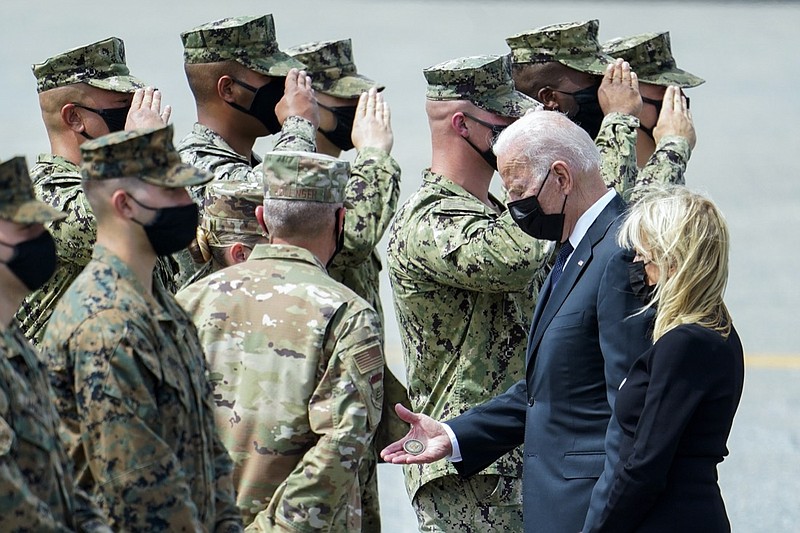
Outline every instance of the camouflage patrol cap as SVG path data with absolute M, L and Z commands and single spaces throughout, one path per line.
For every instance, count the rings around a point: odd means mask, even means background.
M 181 34 L 184 50 L 184 60 L 186 64 L 212 63 L 233 60 L 249 69 L 265 75 L 277 77 L 286 76 L 291 68 L 303 69 L 304 65 L 280 50 L 277 42 L 272 14 L 261 16 L 246 16 L 227 18 L 204 24 Z
M 0 163 L 0 219 L 22 224 L 44 223 L 65 218 L 66 214 L 35 198 L 33 192 L 32 185 L 25 158 L 18 156 Z
M 505 39 L 511 49 L 512 59 L 514 64 L 557 62 L 578 71 L 596 75 L 604 74 L 606 65 L 613 61 L 612 57 L 604 53 L 597 39 L 599 24 L 598 19 L 584 22 L 573 22 L 550 25 L 520 33 Z
M 327 203 L 345 203 L 345 188 L 350 176 L 350 166 L 348 162 L 323 154 L 304 152 L 281 151 L 266 153 L 263 162 L 264 188 L 264 199 L 300 200 Z
M 423 70 L 428 86 L 426 96 L 429 100 L 466 100 L 481 108 L 501 116 L 515 118 L 524 115 L 527 110 L 542 107 L 537 101 L 515 90 L 511 72 L 510 56 L 483 55 L 450 60 Z
M 384 86 L 358 73 L 353 60 L 351 39 L 345 40 L 312 42 L 287 49 L 286 52 L 306 65 L 306 71 L 312 76 L 312 85 L 315 90 L 331 96 L 348 99 L 358 98 L 360 94 L 375 86 L 379 90 L 383 90 Z
M 169 125 L 165 127 L 114 132 L 84 143 L 80 147 L 82 156 L 81 173 L 84 180 L 101 180 L 126 177 L 134 177 L 151 184 L 167 188 L 177 188 L 207 183 L 213 178 L 212 174 L 183 163 L 173 145 L 173 126 Z
M 264 195 L 262 188 L 257 184 L 249 182 L 215 181 L 206 187 L 203 202 L 203 213 L 200 224 L 202 228 L 212 233 L 219 232 L 252 235 L 263 235 L 264 233 L 255 216 L 255 209 L 262 204 Z
M 78 83 L 84 83 L 102 89 L 123 93 L 131 93 L 145 85 L 142 81 L 131 75 L 126 63 L 124 45 L 123 41 L 115 36 L 84 46 L 75 48 L 47 59 L 32 66 L 33 72 L 37 80 L 37 89 L 39 93 L 52 89 Z
M 660 33 L 645 33 L 629 37 L 613 39 L 603 44 L 604 51 L 614 57 L 621 57 L 629 63 L 641 82 L 664 86 L 676 85 L 682 88 L 696 87 L 706 81 L 677 67 L 676 62 L 672 55 L 669 31 Z

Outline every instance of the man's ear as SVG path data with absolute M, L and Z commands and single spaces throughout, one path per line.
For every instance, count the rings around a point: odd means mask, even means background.
M 463 113 L 459 111 L 455 113 L 451 116 L 451 127 L 462 137 L 469 137 L 469 129 L 467 128 L 465 118 Z
M 132 218 L 134 214 L 132 203 L 129 198 L 127 193 L 122 189 L 118 189 L 113 192 L 111 196 L 111 208 L 115 211 L 117 215 L 127 218 Z
M 234 83 L 233 79 L 227 75 L 223 75 L 218 79 L 216 87 L 219 98 L 228 102 L 234 102 L 234 88 L 233 90 Z
M 540 88 L 536 95 L 536 99 L 543 104 L 546 110 L 558 110 L 560 109 L 556 91 L 549 87 L 545 86 L 545 87 Z
M 73 103 L 68 103 L 61 107 L 60 114 L 61 119 L 65 126 L 74 132 L 79 133 L 86 131 L 80 109 L 76 107 Z
M 558 160 L 552 164 L 553 177 L 555 177 L 562 194 L 568 195 L 572 192 L 574 188 L 573 175 L 568 165 L 564 161 Z
M 260 205 L 255 208 L 255 215 L 258 223 L 263 230 L 266 235 L 269 235 L 269 231 L 265 224 L 263 216 L 264 216 L 264 205 Z

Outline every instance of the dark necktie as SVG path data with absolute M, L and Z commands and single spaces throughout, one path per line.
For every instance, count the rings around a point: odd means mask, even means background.
M 573 251 L 574 250 L 569 240 L 567 240 L 562 245 L 555 262 L 551 276 L 551 287 L 555 287 L 562 274 L 563 270 L 568 258 Z

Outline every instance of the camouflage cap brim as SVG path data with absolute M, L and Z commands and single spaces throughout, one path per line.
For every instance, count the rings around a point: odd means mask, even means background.
M 254 71 L 267 76 L 278 77 L 284 77 L 288 75 L 289 71 L 293 68 L 301 70 L 305 68 L 304 64 L 285 53 L 281 51 L 277 51 L 266 57 L 252 57 L 244 55 L 234 58 L 237 62 Z
M 143 174 L 137 177 L 143 181 L 160 187 L 171 188 L 178 188 L 205 184 L 209 182 L 214 178 L 213 174 L 193 166 L 181 163 L 172 167 L 165 172 L 158 175 Z
M 361 94 L 374 87 L 379 91 L 384 90 L 385 86 L 379 84 L 373 80 L 365 76 L 358 74 L 351 74 L 345 75 L 337 79 L 327 79 L 315 80 L 312 73 L 312 85 L 315 90 L 330 96 L 346 99 L 350 99 L 359 98 Z
M 122 93 L 132 93 L 141 88 L 145 88 L 147 85 L 142 80 L 130 75 L 125 75 L 121 76 L 113 76 L 102 79 L 88 79 L 84 80 L 84 83 L 97 88 Z
M 666 86 L 675 85 L 683 89 L 696 87 L 707 81 L 677 67 L 674 67 L 666 71 L 663 71 L 658 73 L 641 75 L 637 72 L 639 78 L 639 82 L 662 86 Z
M 514 90 L 499 90 L 485 93 L 479 97 L 475 95 L 467 99 L 480 108 L 481 108 L 503 117 L 512 118 L 518 118 L 522 116 L 529 110 L 541 108 L 542 104 L 537 101 L 518 91 Z
M 67 214 L 62 212 L 43 202 L 36 200 L 30 200 L 23 203 L 14 205 L 7 205 L 0 208 L 0 219 L 22 224 L 46 223 L 66 218 Z
M 604 75 L 607 65 L 614 62 L 614 60 L 610 55 L 599 54 L 593 57 L 559 58 L 558 62 L 577 71 L 594 75 Z

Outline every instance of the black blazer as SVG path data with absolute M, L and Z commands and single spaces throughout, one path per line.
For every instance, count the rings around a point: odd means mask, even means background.
M 586 528 L 584 532 L 690 532 L 717 533 L 731 530 L 717 481 L 717 465 L 727 453 L 726 443 L 742 391 L 744 375 L 743 349 L 735 329 L 726 340 L 715 331 L 696 325 L 681 325 L 667 333 L 634 364 L 617 396 L 615 415 L 623 431 L 619 454 L 620 460 L 615 469 L 607 500 L 598 520 Z
M 636 358 L 650 345 L 647 336 L 650 314 L 632 316 L 641 306 L 630 289 L 627 265 L 632 258 L 615 243 L 620 216 L 626 206 L 618 195 L 606 206 L 578 245 L 555 288 L 551 290 L 550 277 L 545 281 L 534 315 L 528 346 L 526 379 L 517 383 L 502 395 L 448 422 L 458 441 L 463 461 L 454 464 L 460 473 L 467 476 L 478 472 L 524 441 L 524 511 L 526 532 L 578 532 L 582 528 L 594 485 L 605 468 L 611 470 L 616 462 L 613 457 L 606 465 L 605 447 L 607 438 L 616 445 L 619 439 L 619 427 L 608 427 L 616 391 Z

